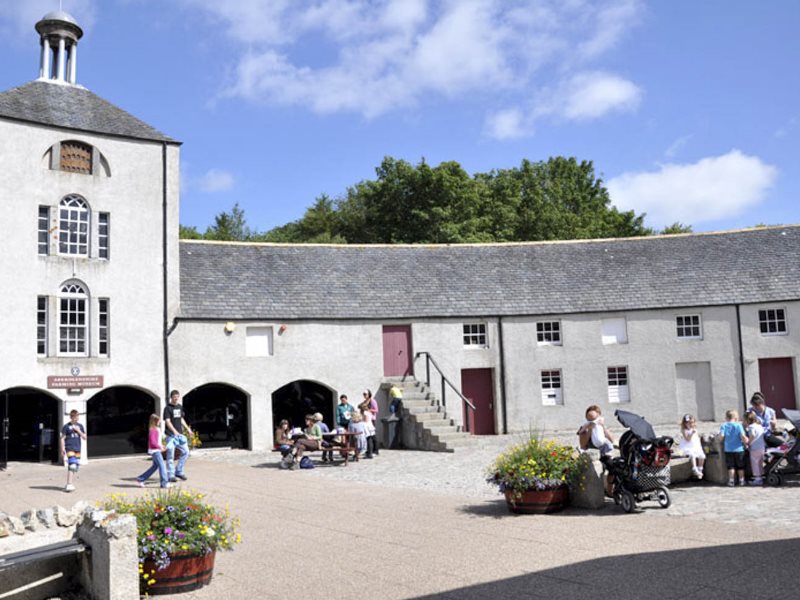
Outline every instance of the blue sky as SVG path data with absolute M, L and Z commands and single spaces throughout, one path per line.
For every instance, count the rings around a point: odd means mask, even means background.
M 261 231 L 299 218 L 320 193 L 336 197 L 357 181 L 370 178 L 384 156 L 431 163 L 455 159 L 470 173 L 517 166 L 525 158 L 535 161 L 562 154 L 592 161 L 618 207 L 647 213 L 647 224 L 657 228 L 675 221 L 692 224 L 696 232 L 758 225 L 800 223 L 800 84 L 796 73 L 800 57 L 800 3 L 795 1 L 683 0 L 650 3 L 625 0 L 112 0 L 63 0 L 63 8 L 77 19 L 86 32 L 79 46 L 78 82 L 183 143 L 181 222 L 205 230 L 215 215 L 239 202 L 251 227 Z M 33 24 L 47 12 L 59 8 L 59 0 L 0 0 L 0 90 L 10 89 L 38 76 L 38 41 Z

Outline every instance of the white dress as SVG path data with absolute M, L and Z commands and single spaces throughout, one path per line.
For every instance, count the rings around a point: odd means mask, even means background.
M 700 438 L 695 428 L 687 431 L 681 430 L 679 447 L 683 454 L 687 456 L 699 459 L 705 459 L 706 457 L 701 445 Z M 690 439 L 686 440 L 684 436 L 687 432 L 691 433 Z

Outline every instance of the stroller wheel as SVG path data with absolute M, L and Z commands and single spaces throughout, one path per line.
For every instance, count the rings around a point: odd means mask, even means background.
M 621 493 L 621 505 L 623 509 L 626 513 L 632 513 L 636 506 L 634 495 L 630 492 L 624 489 Z
M 619 505 L 621 502 L 621 493 L 617 491 L 617 492 L 614 493 L 613 498 L 614 501 L 616 505 Z
M 783 485 L 783 474 L 774 471 L 769 473 L 767 477 L 767 484 L 774 487 L 779 487 Z
M 656 498 L 659 504 L 663 508 L 668 508 L 671 504 L 671 500 L 668 489 L 662 486 L 656 492 Z

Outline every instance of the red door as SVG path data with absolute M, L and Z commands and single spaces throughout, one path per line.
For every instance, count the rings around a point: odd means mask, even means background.
M 411 327 L 407 325 L 392 325 L 388 326 L 383 326 L 383 346 L 384 368 L 384 376 L 388 377 L 407 376 L 413 374 L 413 363 L 411 355 Z
M 493 435 L 495 431 L 495 422 L 492 369 L 462 369 L 461 374 L 461 393 L 473 403 L 477 409 L 473 412 L 468 406 L 464 405 L 464 419 L 469 418 L 469 428 L 471 433 L 478 435 Z
M 772 359 L 759 359 L 760 390 L 765 396 L 767 406 L 776 410 L 778 418 L 783 418 L 781 408 L 797 409 L 792 363 L 792 358 L 774 358 Z

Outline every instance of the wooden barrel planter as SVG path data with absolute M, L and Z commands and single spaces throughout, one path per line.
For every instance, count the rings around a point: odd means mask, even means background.
M 551 490 L 544 490 L 542 491 L 534 490 L 523 492 L 520 497 L 513 498 L 511 492 L 506 491 L 505 494 L 508 507 L 511 512 L 519 514 L 541 514 L 561 511 L 568 504 L 569 498 L 569 491 L 567 486 Z
M 215 556 L 215 550 L 205 555 L 197 555 L 178 553 L 170 557 L 170 564 L 165 568 L 159 571 L 156 563 L 146 559 L 143 564 L 144 572 L 150 575 L 157 582 L 148 586 L 144 586 L 143 591 L 151 595 L 172 594 L 196 590 L 208 584 L 211 580 L 213 572 Z M 151 570 L 155 570 L 155 574 L 151 574 Z

